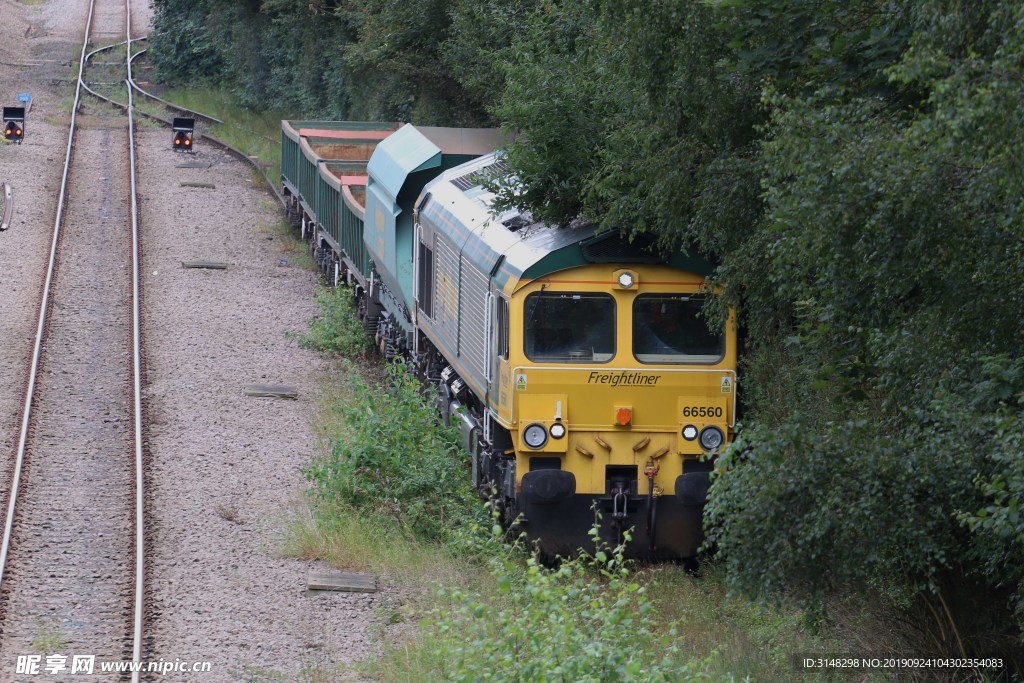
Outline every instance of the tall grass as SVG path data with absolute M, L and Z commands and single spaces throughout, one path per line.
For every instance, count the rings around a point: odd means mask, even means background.
M 685 682 L 702 679 L 713 652 L 704 658 L 689 659 L 677 646 L 675 629 L 662 630 L 644 586 L 635 581 L 623 564 L 622 547 L 590 557 L 582 556 L 562 562 L 557 569 L 545 568 L 532 557 L 524 563 L 509 551 L 495 553 L 489 562 L 494 585 L 487 592 L 440 589 L 437 594 L 438 603 L 424 627 L 420 640 L 410 648 L 392 648 L 375 666 L 388 680 L 511 681 Z
M 389 521 L 393 528 L 407 535 L 430 540 L 444 540 L 453 528 L 466 521 L 470 508 L 470 492 L 466 484 L 468 477 L 468 457 L 459 447 L 456 429 L 442 425 L 437 413 L 423 395 L 419 384 L 400 363 L 387 367 L 387 379 L 383 385 L 370 384 L 356 373 L 349 373 L 350 400 L 339 406 L 342 429 L 328 437 L 329 449 L 306 469 L 314 496 L 328 504 L 343 504 L 376 518 Z
M 325 353 L 339 354 L 348 358 L 363 358 L 374 350 L 373 344 L 360 323 L 351 290 L 343 285 L 333 289 L 320 288 L 315 296 L 319 313 L 318 317 L 311 321 L 309 332 L 301 337 L 300 343 L 307 348 L 312 348 Z
M 229 94 L 212 88 L 171 88 L 160 96 L 181 106 L 221 119 L 225 124 L 212 124 L 208 129 L 209 134 L 252 157 L 265 169 L 270 182 L 276 185 L 280 177 L 280 121 L 288 116 L 286 112 L 276 111 L 257 113 L 239 106 Z

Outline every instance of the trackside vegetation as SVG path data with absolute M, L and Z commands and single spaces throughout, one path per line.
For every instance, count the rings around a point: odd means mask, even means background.
M 346 289 L 318 296 L 319 313 L 303 343 L 322 350 L 336 361 L 317 422 L 321 432 L 322 452 L 306 470 L 310 483 L 308 511 L 294 527 L 288 552 L 380 574 L 406 590 L 407 601 L 387 609 L 386 621 L 418 620 L 416 637 L 387 642 L 380 657 L 365 667 L 363 674 L 386 681 L 657 681 L 781 679 L 793 673 L 792 653 L 821 651 L 824 640 L 807 632 L 797 610 L 761 607 L 728 597 L 712 566 L 702 580 L 691 577 L 678 567 L 647 570 L 625 563 L 621 548 L 603 548 L 591 556 L 569 557 L 556 568 L 547 568 L 491 518 L 489 506 L 467 492 L 468 467 L 455 431 L 441 424 L 429 397 L 399 363 L 381 370 L 365 358 L 360 365 L 340 355 L 362 352 L 363 348 L 336 344 L 333 340 L 365 337 Z M 433 582 L 427 594 L 415 588 Z
M 823 630 L 840 625 L 836 605 L 851 596 L 876 607 L 893 628 L 874 647 L 926 655 L 1005 658 L 1004 676 L 1024 674 L 1024 470 L 1020 439 L 1024 407 L 1024 80 L 1024 4 L 1004 2 L 845 0 L 411 0 L 158 1 L 152 59 L 165 80 L 205 79 L 226 84 L 243 103 L 287 108 L 297 117 L 368 118 L 434 125 L 497 124 L 517 133 L 507 158 L 519 181 L 504 188 L 503 201 L 527 207 L 539 218 L 563 224 L 583 217 L 612 230 L 655 234 L 664 246 L 699 252 L 717 264 L 708 311 L 711 323 L 735 306 L 745 338 L 739 392 L 745 408 L 737 442 L 720 462 L 707 513 L 709 546 L 731 591 L 770 603 L 797 601 Z
M 338 407 L 344 429 L 328 437 L 329 453 L 314 462 L 307 472 L 315 493 L 328 502 L 345 504 L 372 516 L 388 518 L 396 528 L 428 540 L 440 540 L 466 521 L 470 492 L 465 483 L 469 457 L 459 447 L 455 430 L 442 424 L 437 413 L 422 396 L 419 382 L 398 363 L 387 367 L 384 385 L 371 386 L 357 373 L 353 373 L 349 382 L 350 398 Z
M 332 290 L 326 287 L 319 290 L 316 295 L 316 300 L 319 316 L 311 322 L 309 332 L 300 337 L 300 343 L 308 348 L 312 348 L 325 353 L 338 354 L 350 360 L 363 358 L 374 349 L 373 343 L 361 326 L 353 301 L 351 292 L 348 287 L 340 286 Z
M 522 681 L 621 681 L 682 682 L 706 679 L 706 661 L 687 662 L 680 653 L 675 629 L 661 630 L 654 616 L 655 608 L 642 587 L 622 565 L 621 554 L 609 555 L 600 550 L 595 558 L 568 560 L 552 571 L 531 558 L 525 566 L 499 552 L 488 562 L 498 590 L 490 598 L 470 591 L 441 589 L 436 597 L 446 605 L 434 609 L 428 616 L 435 624 L 417 644 L 417 661 L 426 658 L 435 661 L 440 679 L 468 683 L 483 680 Z M 414 680 L 415 668 L 408 671 Z
M 368 380 L 347 360 L 340 369 L 346 377 L 344 397 L 330 406 L 333 428 L 324 435 L 324 452 L 307 468 L 312 506 L 322 518 L 354 513 L 401 534 L 428 543 L 438 543 L 491 577 L 486 590 L 459 584 L 437 588 L 436 605 L 425 614 L 428 623 L 412 659 L 404 648 L 390 654 L 390 670 L 397 679 L 407 676 L 423 681 L 423 658 L 432 662 L 439 680 L 475 681 L 490 677 L 495 680 L 631 681 L 688 680 L 691 672 L 703 669 L 699 661 L 693 666 L 680 656 L 672 630 L 660 632 L 644 588 L 632 579 L 618 548 L 564 562 L 555 570 L 545 568 L 513 545 L 504 544 L 503 532 L 465 486 L 469 463 L 458 443 L 457 431 L 440 423 L 438 413 L 415 378 L 399 363 L 388 365 L 380 381 Z M 320 312 L 304 342 L 325 351 L 359 352 L 366 349 L 348 340 L 367 337 L 354 313 L 351 295 L 342 287 L 334 294 L 322 292 L 317 299 Z

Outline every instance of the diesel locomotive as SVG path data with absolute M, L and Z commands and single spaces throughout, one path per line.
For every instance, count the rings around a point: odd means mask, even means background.
M 516 522 L 547 556 L 568 555 L 594 544 L 589 533 L 597 518 L 602 539 L 615 544 L 630 530 L 627 552 L 632 557 L 692 558 L 702 541 L 701 521 L 715 456 L 733 439 L 737 394 L 735 320 L 731 315 L 722 332 L 711 331 L 700 316 L 710 264 L 694 256 L 661 252 L 645 237 L 632 240 L 585 224 L 557 227 L 534 221 L 528 212 L 495 208 L 493 183 L 508 176 L 500 149 L 505 140 L 497 130 L 423 127 L 382 123 L 282 121 L 282 188 L 290 216 L 300 225 L 327 277 L 350 285 L 362 320 L 386 357 L 403 357 L 422 380 L 437 387 L 437 405 L 446 422 L 456 424 L 472 461 L 471 485 L 496 502 L 508 522 Z

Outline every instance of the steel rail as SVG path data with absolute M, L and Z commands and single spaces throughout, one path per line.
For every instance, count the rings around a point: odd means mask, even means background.
M 201 139 L 209 141 L 233 154 L 238 159 L 247 163 L 260 173 L 266 181 L 268 188 L 282 206 L 286 205 L 285 199 L 269 176 L 265 168 L 252 157 L 228 143 L 208 133 L 204 132 Z M 90 94 L 100 100 L 117 107 L 127 110 L 129 105 L 114 100 L 93 90 L 87 85 L 83 84 L 84 89 Z M 171 127 L 174 123 L 158 115 L 137 109 L 137 113 L 148 119 Z M 216 122 L 220 121 L 207 115 L 182 108 L 175 105 L 167 105 L 171 108 L 195 114 L 200 117 Z M 124 44 L 128 41 L 102 47 L 89 53 L 87 59 L 100 52 Z M 144 95 L 149 96 L 147 92 L 135 85 L 135 89 Z M 142 52 L 129 57 L 131 61 Z
M 10 492 L 8 509 L 0 552 L 0 589 L 5 578 L 16 507 L 32 415 L 32 406 L 40 363 L 42 345 L 46 323 L 64 209 L 76 127 L 77 112 L 81 97 L 83 71 L 85 66 L 87 49 L 95 8 L 95 0 L 90 0 L 89 9 L 79 66 L 78 78 L 73 105 L 64 165 L 53 232 L 46 277 L 44 285 L 24 406 L 22 422 Z
M 140 257 L 136 169 L 135 160 L 136 152 L 134 136 L 134 107 L 132 90 L 129 86 L 127 112 L 129 127 L 129 147 L 130 167 L 133 267 L 132 321 L 133 327 L 133 387 L 135 442 L 136 525 L 136 557 L 135 600 L 133 620 L 133 662 L 141 665 L 133 668 L 131 682 L 139 683 L 141 666 L 145 568 L 144 557 L 144 458 L 141 389 L 140 279 Z M 126 54 L 127 81 L 132 82 L 131 33 L 131 0 L 125 0 L 127 13 Z
M 158 102 L 169 109 L 194 116 L 215 123 L 223 125 L 224 121 L 197 111 L 170 102 L 141 88 L 134 80 L 131 74 L 131 64 L 135 59 L 148 51 L 148 49 L 143 49 L 136 53 L 129 56 L 129 73 L 128 84 L 130 90 L 135 90 L 145 97 Z M 145 40 L 149 36 L 136 39 L 137 40 Z

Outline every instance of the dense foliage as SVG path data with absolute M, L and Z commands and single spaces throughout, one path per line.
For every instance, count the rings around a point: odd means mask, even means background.
M 256 108 L 272 108 L 308 118 L 393 120 L 452 125 L 474 125 L 486 120 L 484 89 L 494 87 L 493 38 L 508 43 L 512 34 L 502 29 L 510 14 L 515 15 L 524 0 L 500 8 L 494 16 L 470 0 L 460 0 L 460 22 L 451 20 L 452 3 L 444 0 L 385 0 L 359 3 L 333 0 L 154 0 L 155 14 L 150 57 L 161 79 L 170 83 L 197 81 L 217 82 L 232 90 L 242 102 Z M 492 74 L 482 74 L 475 64 L 487 64 Z M 458 74 L 468 75 L 464 85 Z
M 711 532 L 736 588 L 763 595 L 791 594 L 818 605 L 834 590 L 872 591 L 912 617 L 926 648 L 985 656 L 995 647 L 1019 652 L 1024 615 L 1024 469 L 1020 451 L 1024 358 L 1024 5 L 1005 2 L 841 0 L 440 0 L 344 2 L 159 0 L 154 58 L 166 74 L 224 78 L 249 102 L 292 104 L 301 115 L 361 116 L 453 125 L 492 120 L 518 133 L 508 155 L 521 180 L 504 197 L 558 223 L 584 216 L 611 229 L 651 232 L 667 245 L 701 252 L 720 263 L 715 279 L 725 287 L 717 301 L 738 307 L 746 340 L 742 378 L 747 411 L 740 438 L 712 489 Z

